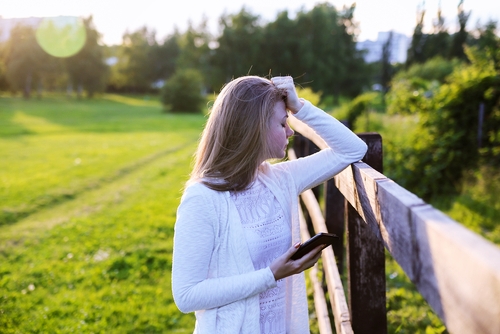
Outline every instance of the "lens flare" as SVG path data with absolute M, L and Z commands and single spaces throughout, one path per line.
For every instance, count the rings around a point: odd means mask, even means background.
M 86 40 L 86 32 L 85 27 L 81 19 L 76 17 L 69 17 L 59 16 L 61 17 L 44 18 L 40 23 L 36 31 L 36 39 L 44 51 L 53 56 L 58 57 L 69 57 L 79 52 L 84 45 Z

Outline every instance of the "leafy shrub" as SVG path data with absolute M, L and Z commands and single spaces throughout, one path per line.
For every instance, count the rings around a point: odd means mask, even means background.
M 205 99 L 202 93 L 203 83 L 203 79 L 201 73 L 193 69 L 179 69 L 166 83 L 162 89 L 161 96 L 161 100 L 165 108 L 166 109 L 172 112 L 188 112 L 195 113 L 200 112 L 201 106 Z
M 387 111 L 391 114 L 413 114 L 429 108 L 429 99 L 435 95 L 441 84 L 445 82 L 447 77 L 452 73 L 454 69 L 459 67 L 462 63 L 457 58 L 450 61 L 436 56 L 425 63 L 412 65 L 408 70 L 398 72 L 393 79 L 391 83 L 391 88 L 387 95 L 388 106 Z
M 376 104 L 378 104 L 377 100 L 380 94 L 376 92 L 367 92 L 358 96 L 350 102 L 343 104 L 336 112 L 336 117 L 343 120 L 347 121 L 351 129 L 355 129 L 355 124 L 357 119 L 365 112 Z
M 307 100 L 311 102 L 314 106 L 319 106 L 321 99 L 321 92 L 319 93 L 315 93 L 310 87 L 303 88 L 298 87 L 296 88 L 298 96 Z
M 498 75 L 500 59 L 500 50 L 496 54 L 482 52 L 475 49 L 465 49 L 471 64 L 461 67 L 457 67 L 447 79 L 445 83 L 435 89 L 435 93 L 424 102 L 421 100 L 413 101 L 413 106 L 408 107 L 420 110 L 420 121 L 415 132 L 412 149 L 405 149 L 398 163 L 402 165 L 406 175 L 399 175 L 401 184 L 421 196 L 427 199 L 440 194 L 456 192 L 460 188 L 462 174 L 468 169 L 477 167 L 477 162 L 482 158 L 492 161 L 498 161 L 500 157 L 500 79 Z M 482 150 L 478 150 L 478 112 L 480 104 L 484 104 L 483 145 Z
M 422 64 L 418 63 L 412 65 L 408 70 L 404 71 L 400 71 L 395 75 L 393 80 L 396 81 L 407 78 L 419 78 L 426 81 L 433 81 L 444 82 L 447 76 L 451 74 L 455 68 L 459 67 L 463 63 L 457 59 L 448 60 L 438 56 L 433 58 Z

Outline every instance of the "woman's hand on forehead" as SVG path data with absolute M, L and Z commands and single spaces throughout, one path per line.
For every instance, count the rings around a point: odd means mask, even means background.
M 283 90 L 284 94 L 286 97 L 285 101 L 287 109 L 294 114 L 298 112 L 302 107 L 303 103 L 298 97 L 295 87 L 293 79 L 291 76 L 280 76 L 271 78 L 272 83 L 279 89 Z

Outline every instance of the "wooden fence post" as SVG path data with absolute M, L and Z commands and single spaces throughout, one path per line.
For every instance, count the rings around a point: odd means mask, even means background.
M 378 234 L 374 233 L 352 205 L 348 203 L 347 216 L 347 237 L 346 245 L 348 270 L 348 294 L 350 314 L 354 333 L 359 334 L 387 334 L 386 300 L 385 263 L 385 252 L 383 242 Z M 380 135 L 376 133 L 363 133 L 358 136 L 368 144 L 368 151 L 362 161 L 381 173 L 383 172 L 382 145 L 382 140 Z
M 346 201 L 344 197 L 336 187 L 334 179 L 331 179 L 324 183 L 325 209 L 324 211 L 325 223 L 329 232 L 335 234 L 340 237 L 332 245 L 339 273 L 342 277 L 343 274 L 344 260 L 344 241 L 345 219 L 345 207 Z

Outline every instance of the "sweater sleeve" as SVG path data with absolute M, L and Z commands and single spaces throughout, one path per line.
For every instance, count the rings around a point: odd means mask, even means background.
M 276 282 L 272 271 L 268 268 L 237 275 L 225 277 L 214 277 L 210 271 L 210 266 L 216 245 L 215 224 L 219 224 L 217 214 L 212 200 L 207 198 L 207 194 L 187 188 L 177 212 L 177 220 L 175 225 L 173 258 L 172 265 L 172 288 L 174 300 L 179 310 L 186 313 L 198 310 L 209 309 L 222 306 L 257 294 L 275 286 Z
M 328 147 L 312 155 L 292 161 L 288 161 L 278 164 L 276 168 L 283 168 L 290 172 L 294 179 L 298 194 L 323 182 L 331 178 L 343 170 L 352 163 L 358 161 L 363 158 L 367 150 L 367 145 L 355 134 L 339 121 L 327 113 L 314 106 L 308 101 L 304 99 L 304 106 L 294 116 L 307 125 L 324 140 Z

